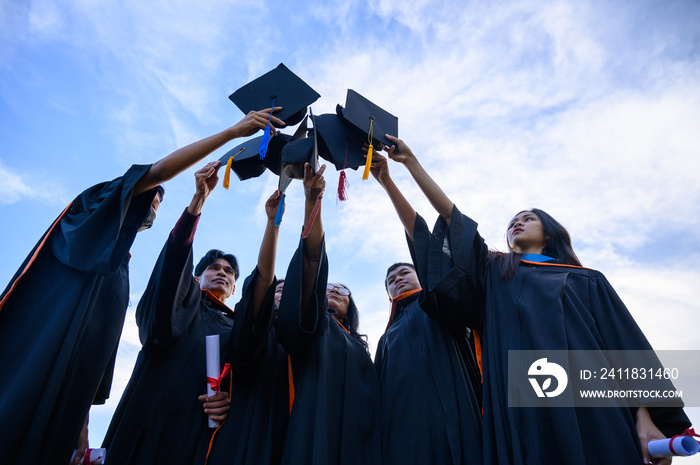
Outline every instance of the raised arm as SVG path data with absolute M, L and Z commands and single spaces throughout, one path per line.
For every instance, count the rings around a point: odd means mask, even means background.
M 195 172 L 195 192 L 191 202 L 172 230 L 155 266 L 145 292 L 138 305 L 136 315 L 141 341 L 152 340 L 159 344 L 165 345 L 178 335 L 177 331 L 186 328 L 198 307 L 200 288 L 192 276 L 192 245 L 196 228 L 203 205 L 205 201 L 218 182 L 217 169 L 220 161 L 213 161 Z
M 308 305 L 314 289 L 315 279 L 318 273 L 318 269 L 324 232 L 321 217 L 321 203 L 319 199 L 317 216 L 309 233 L 304 242 L 302 266 L 302 318 Z M 323 176 L 326 166 L 325 164 L 321 166 L 317 173 L 313 173 L 312 167 L 306 162 L 304 175 L 305 209 L 304 224 L 306 225 L 311 217 L 317 200 L 323 193 L 325 189 L 325 180 Z
M 269 198 L 265 205 L 265 210 L 267 218 L 267 222 L 259 252 L 257 265 L 258 275 L 253 288 L 254 295 L 253 299 L 254 317 L 256 319 L 269 289 L 273 282 L 275 274 L 275 266 L 279 229 L 274 223 L 277 209 L 280 201 L 281 195 L 280 191 L 275 191 Z
M 390 176 L 388 167 L 387 158 L 375 151 L 372 159 L 371 170 L 372 175 L 384 189 L 387 193 L 403 225 L 412 245 L 414 241 L 414 229 L 416 217 L 416 212 L 408 201 L 395 184 Z
M 404 165 L 412 176 L 431 204 L 449 225 L 452 211 L 454 204 L 446 195 L 439 186 L 428 174 L 419 162 L 411 150 L 402 140 L 387 134 L 386 136 L 394 145 L 385 148 L 389 158 Z
M 249 136 L 269 125 L 270 111 L 280 111 L 281 107 L 250 112 L 235 125 L 223 131 L 178 149 L 169 155 L 153 163 L 146 173 L 139 179 L 134 188 L 134 196 L 146 191 L 172 178 L 201 160 L 226 143 L 236 138 Z M 272 115 L 272 123 L 284 126 L 284 122 Z M 276 134 L 274 126 L 270 125 L 272 132 Z
M 209 163 L 195 173 L 195 177 L 196 189 L 190 204 L 187 208 L 188 213 L 194 216 L 200 215 L 205 201 L 216 186 L 218 182 L 218 168 L 221 162 L 217 160 Z

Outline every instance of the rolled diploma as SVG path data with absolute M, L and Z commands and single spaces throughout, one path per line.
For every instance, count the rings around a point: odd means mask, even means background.
M 690 436 L 680 436 L 672 439 L 668 439 L 649 441 L 648 446 L 649 453 L 653 457 L 686 456 L 690 456 L 696 454 L 700 448 L 700 446 L 694 438 Z M 671 452 L 671 448 L 669 447 L 671 440 L 675 454 Z
M 87 449 L 84 457 L 81 462 L 82 464 L 101 465 L 104 463 L 104 459 L 106 454 L 106 448 L 99 448 L 97 449 Z M 71 457 L 70 462 L 72 462 L 78 452 L 76 448 L 73 453 Z
M 219 335 L 206 335 L 206 377 L 217 379 L 220 374 L 220 354 Z M 208 426 L 211 428 L 217 428 L 221 423 L 210 418 L 208 420 Z M 208 397 L 215 395 L 217 393 L 211 389 L 209 381 L 207 384 L 207 393 Z

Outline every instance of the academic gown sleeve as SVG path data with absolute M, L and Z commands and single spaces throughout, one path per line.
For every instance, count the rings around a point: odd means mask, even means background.
M 481 296 L 479 285 L 479 261 L 487 249 L 483 241 L 476 231 L 477 224 L 468 218 L 463 216 L 455 206 L 452 213 L 449 230 L 443 218 L 439 217 L 432 234 L 429 230 L 425 221 L 420 215 L 416 215 L 414 230 L 414 246 L 409 242 L 409 248 L 423 290 L 419 299 L 420 306 L 435 320 L 449 328 L 461 328 L 468 327 L 481 330 L 483 323 L 479 311 Z M 454 242 L 449 239 L 451 233 L 460 238 Z
M 85 191 L 73 201 L 67 215 L 61 219 L 61 226 L 52 242 L 52 251 L 57 258 L 66 265 L 81 271 L 104 275 L 112 273 L 121 263 L 128 253 L 139 227 L 145 219 L 143 208 L 130 208 L 132 203 L 141 202 L 151 203 L 155 194 L 155 188 L 136 197 L 132 195 L 134 186 L 148 169 L 150 165 L 133 165 L 123 177 L 113 181 L 95 185 Z M 115 184 L 119 179 L 124 179 L 120 184 Z M 113 215 L 116 210 L 121 215 Z
M 259 279 L 257 266 L 244 282 L 241 300 L 236 305 L 234 315 L 234 323 L 232 333 L 232 341 L 230 353 L 230 359 L 240 365 L 249 365 L 255 361 L 264 346 L 274 320 L 274 294 L 277 283 L 276 277 L 266 292 L 260 308 L 256 317 L 253 306 L 255 297 L 253 291 L 256 279 Z
M 195 217 L 185 210 L 175 227 L 171 232 L 154 268 L 145 292 L 138 305 L 136 313 L 136 320 L 139 327 L 139 334 L 142 344 L 149 342 L 164 346 L 169 344 L 186 330 L 197 313 L 201 295 L 201 290 L 198 283 L 192 276 L 194 266 L 193 259 L 192 244 L 199 216 Z
M 289 265 L 286 276 L 276 324 L 276 336 L 279 343 L 283 345 L 290 355 L 306 348 L 325 332 L 326 328 L 327 308 L 326 290 L 328 271 L 328 262 L 325 250 L 325 237 L 321 246 L 320 260 L 315 278 L 314 289 L 306 309 L 301 309 L 302 289 L 302 267 L 304 243 L 305 239 L 301 239 L 298 247 Z

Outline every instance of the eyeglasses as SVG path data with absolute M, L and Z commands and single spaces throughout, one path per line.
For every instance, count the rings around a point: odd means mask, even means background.
M 336 285 L 329 283 L 328 283 L 326 288 L 328 292 L 329 291 L 337 290 L 340 295 L 346 296 L 350 296 L 350 291 L 345 287 L 341 285 Z

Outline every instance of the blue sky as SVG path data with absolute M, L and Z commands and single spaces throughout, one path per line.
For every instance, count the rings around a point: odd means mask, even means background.
M 0 281 L 7 282 L 44 230 L 75 195 L 92 184 L 121 175 L 133 163 L 149 163 L 190 142 L 227 128 L 244 116 L 226 97 L 240 86 L 283 62 L 323 96 L 312 107 L 316 114 L 332 112 L 350 87 L 399 117 L 399 133 L 461 210 L 478 220 L 482 234 L 493 248 L 505 249 L 504 228 L 513 214 L 531 206 L 546 210 L 568 227 L 583 264 L 604 271 L 656 349 L 700 349 L 698 332 L 700 254 L 696 245 L 700 221 L 700 34 L 700 4 L 693 1 L 462 1 L 335 1 L 311 2 L 74 0 L 5 0 L 0 5 L 0 209 L 3 218 Z M 332 280 L 345 282 L 352 289 L 362 316 L 361 327 L 374 347 L 387 321 L 389 304 L 382 284 L 389 264 L 409 259 L 400 225 L 385 194 L 372 179 L 362 182 L 359 172 L 350 172 L 350 199 L 344 203 L 334 201 L 337 173 L 329 167 L 323 212 Z M 268 172 L 262 177 L 215 190 L 205 207 L 195 243 L 197 257 L 213 246 L 237 254 L 244 276 L 252 270 L 264 225 L 263 203 L 277 184 Z M 91 443 L 97 447 L 129 375 L 139 348 L 133 313 L 163 242 L 193 193 L 193 169 L 166 184 L 166 196 L 154 228 L 138 236 L 132 249 L 131 298 L 111 401 L 92 412 Z M 283 273 L 297 243 L 302 221 L 302 188 L 297 181 L 290 185 L 278 256 L 278 275 Z M 401 166 L 391 164 L 390 169 L 399 187 L 430 224 L 436 216 Z M 212 161 L 234 146 L 233 142 L 208 159 Z

